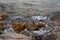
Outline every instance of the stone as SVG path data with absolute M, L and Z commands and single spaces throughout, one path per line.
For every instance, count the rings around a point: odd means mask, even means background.
M 25 35 L 20 34 L 12 32 L 10 32 L 0 35 L 0 40 L 29 40 L 29 37 Z

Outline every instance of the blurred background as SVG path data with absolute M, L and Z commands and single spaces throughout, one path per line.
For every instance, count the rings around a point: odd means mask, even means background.
M 21 15 L 25 15 L 23 16 L 28 15 L 44 15 L 50 12 L 55 11 L 60 11 L 60 0 L 0 0 L 0 11 L 5 12 L 14 13 L 12 14 Z

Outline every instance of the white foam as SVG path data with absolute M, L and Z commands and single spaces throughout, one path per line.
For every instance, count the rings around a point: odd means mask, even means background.
M 47 19 L 47 17 L 39 16 L 32 16 L 31 19 L 36 20 L 36 19 L 39 20 L 43 20 Z
M 39 35 L 42 35 L 46 33 L 48 31 L 46 29 L 42 28 L 38 31 L 35 31 L 33 32 Z

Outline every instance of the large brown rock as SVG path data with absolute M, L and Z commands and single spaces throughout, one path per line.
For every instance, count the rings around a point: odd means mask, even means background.
M 9 33 L 4 34 L 0 35 L 0 40 L 29 40 L 29 37 L 28 36 L 16 33 L 9 32 Z

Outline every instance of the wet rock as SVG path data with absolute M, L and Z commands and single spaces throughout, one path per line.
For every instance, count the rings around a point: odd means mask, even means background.
M 2 20 L 4 20 L 8 18 L 8 15 L 2 15 Z
M 38 36 L 34 36 L 33 35 L 32 40 L 42 40 L 43 38 L 43 36 L 41 35 L 36 35 Z
M 52 33 L 48 33 L 50 34 L 45 35 L 42 40 L 56 40 L 57 38 L 58 37 L 54 34 Z
M 22 34 L 29 36 L 31 35 L 31 32 L 26 29 L 22 31 L 19 33 Z
M 0 31 L 4 31 L 6 24 L 5 22 L 0 21 Z
M 17 22 L 13 24 L 12 27 L 14 30 L 14 31 L 18 33 L 25 29 L 24 24 L 25 23 L 19 22 L 21 23 Z

